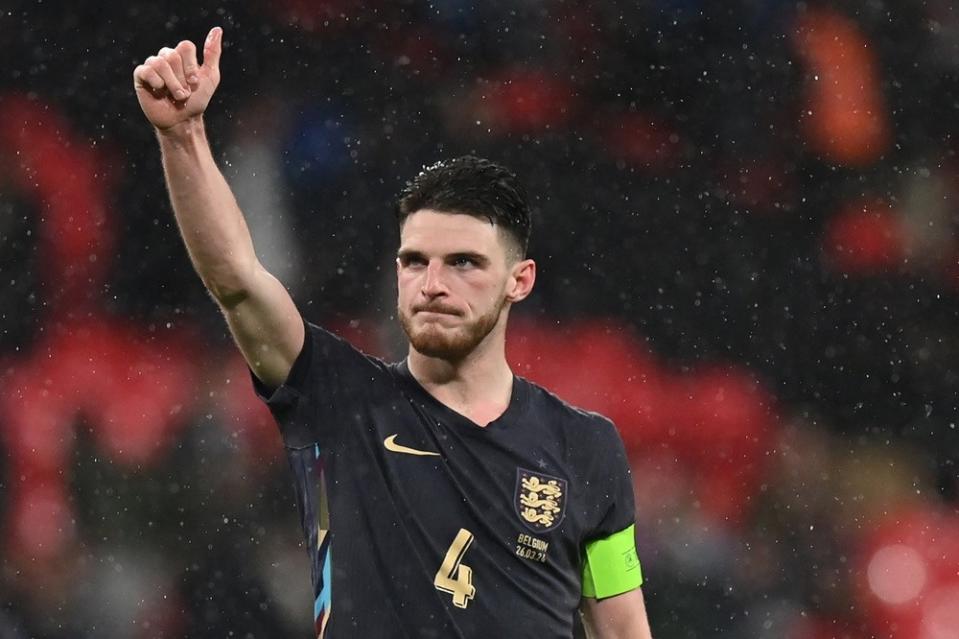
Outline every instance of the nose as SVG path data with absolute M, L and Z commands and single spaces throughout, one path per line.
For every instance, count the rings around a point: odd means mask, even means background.
M 422 293 L 428 297 L 436 297 L 446 293 L 446 288 L 441 276 L 442 264 L 441 262 L 434 260 L 427 265 L 426 272 L 422 284 Z

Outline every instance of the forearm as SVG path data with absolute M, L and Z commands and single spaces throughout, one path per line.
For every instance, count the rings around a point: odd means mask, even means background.
M 258 264 L 249 230 L 233 194 L 213 157 L 201 118 L 197 117 L 170 129 L 158 132 L 166 181 L 176 220 L 194 267 L 207 288 L 220 304 L 228 307 L 243 301 Z

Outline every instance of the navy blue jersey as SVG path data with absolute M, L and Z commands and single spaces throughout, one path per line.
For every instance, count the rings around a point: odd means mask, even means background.
M 441 403 L 420 387 L 403 363 L 391 365 L 365 355 L 323 329 L 308 323 L 305 344 L 284 385 L 272 391 L 253 381 L 278 422 L 293 470 L 302 523 L 312 559 L 317 635 L 334 638 L 458 637 L 570 638 L 582 591 L 584 545 L 632 526 L 634 509 L 631 480 L 623 445 L 609 419 L 571 407 L 542 388 L 515 376 L 510 403 L 503 415 L 483 428 Z

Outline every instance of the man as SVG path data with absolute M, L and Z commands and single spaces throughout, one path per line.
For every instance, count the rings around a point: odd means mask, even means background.
M 498 165 L 469 156 L 430 167 L 409 184 L 399 204 L 401 243 L 397 256 L 398 313 L 410 342 L 408 359 L 392 366 L 368 357 L 301 317 L 286 289 L 259 264 L 242 214 L 212 157 L 201 118 L 219 81 L 222 30 L 214 28 L 205 42 L 202 67 L 191 42 L 163 49 L 134 70 L 135 90 L 144 113 L 156 129 L 175 215 L 196 271 L 223 311 L 236 342 L 254 374 L 254 385 L 277 419 L 294 470 L 302 522 L 312 557 L 317 635 L 335 637 L 571 637 L 577 607 L 593 637 L 650 638 L 640 586 L 642 579 L 634 543 L 632 488 L 622 443 L 609 420 L 568 406 L 545 391 L 513 375 L 505 360 L 505 332 L 510 306 L 528 296 L 535 281 L 535 263 L 525 257 L 530 227 L 525 195 L 513 175 Z

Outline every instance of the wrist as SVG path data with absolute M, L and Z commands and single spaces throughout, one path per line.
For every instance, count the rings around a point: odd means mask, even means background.
M 156 133 L 161 142 L 168 142 L 176 144 L 181 144 L 205 137 L 205 129 L 202 115 L 196 115 L 174 125 L 166 128 L 155 127 Z

